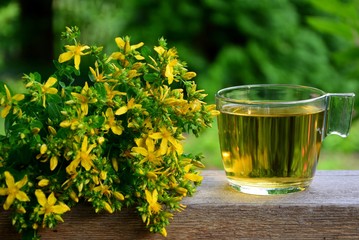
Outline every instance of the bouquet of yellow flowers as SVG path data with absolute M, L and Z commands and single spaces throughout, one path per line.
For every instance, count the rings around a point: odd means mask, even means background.
M 38 228 L 54 228 L 59 221 L 63 221 L 62 216 L 80 201 L 89 202 L 97 213 L 102 210 L 112 213 L 126 207 L 134 207 L 150 232 L 158 232 L 166 236 L 166 227 L 174 212 L 183 210 L 185 206 L 180 203 L 185 196 L 192 196 L 202 179 L 196 168 L 204 166 L 201 162 L 202 156 L 184 153 L 182 142 L 185 138 L 184 133 L 194 133 L 197 137 L 202 130 L 211 126 L 213 116 L 217 114 L 214 105 L 208 105 L 203 101 L 206 95 L 202 90 L 198 90 L 196 83 L 192 80 L 196 74 L 187 70 L 185 63 L 179 59 L 176 48 L 168 48 L 163 37 L 153 49 L 147 47 L 142 43 L 131 45 L 129 37 L 115 39 L 119 51 L 107 55 L 102 52 L 102 47 L 84 45 L 79 42 L 80 32 L 77 27 L 68 27 L 61 37 L 68 43 L 64 47 L 64 51 L 54 63 L 56 71 L 44 81 L 39 73 L 31 73 L 23 76 L 26 93 L 12 94 L 5 84 L 0 85 L 0 103 L 1 117 L 5 119 L 5 135 L 0 137 L 0 202 L 5 210 L 12 210 L 12 223 L 18 231 L 28 238 L 39 239 Z M 88 58 L 93 65 L 86 70 L 80 68 L 82 58 Z

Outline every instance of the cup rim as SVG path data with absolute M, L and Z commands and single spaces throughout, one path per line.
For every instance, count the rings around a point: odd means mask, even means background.
M 246 105 L 264 105 L 262 104 L 271 105 L 277 105 L 302 104 L 309 103 L 320 100 L 327 97 L 329 94 L 320 89 L 313 87 L 303 85 L 289 84 L 250 84 L 248 85 L 240 85 L 228 87 L 221 89 L 215 94 L 215 98 L 219 100 L 224 101 L 231 103 L 241 104 Z M 273 87 L 282 88 L 289 88 L 306 89 L 318 94 L 318 96 L 306 99 L 289 101 L 268 101 L 262 100 L 264 101 L 247 100 L 235 99 L 223 96 L 223 92 L 224 93 L 232 90 L 241 89 L 262 88 L 275 88 Z

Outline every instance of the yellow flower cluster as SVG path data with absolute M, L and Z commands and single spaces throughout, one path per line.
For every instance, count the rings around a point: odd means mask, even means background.
M 185 62 L 181 61 L 175 48 L 168 48 L 165 39 L 159 39 L 159 45 L 151 49 L 141 43 L 130 45 L 130 37 L 114 38 L 119 50 L 110 54 L 102 54 L 102 47 L 84 45 L 79 43 L 79 30 L 75 27 L 67 28 L 63 36 L 67 42 L 55 65 L 57 70 L 42 83 L 40 73 L 31 73 L 23 76 L 27 93 L 12 95 L 6 85 L 0 86 L 0 98 L 1 116 L 6 118 L 6 135 L 0 137 L 0 201 L 4 201 L 3 206 L 5 210 L 15 209 L 13 224 L 19 231 L 28 232 L 32 229 L 36 233 L 38 226 L 47 227 L 54 227 L 58 222 L 63 220 L 61 216 L 82 199 L 92 204 L 96 213 L 102 210 L 112 213 L 120 210 L 125 206 L 136 206 L 139 215 L 150 231 L 166 235 L 166 226 L 174 211 L 180 211 L 185 208 L 180 202 L 185 196 L 192 196 L 202 179 L 196 168 L 203 167 L 201 156 L 183 152 L 184 132 L 199 135 L 202 130 L 211 126 L 212 119 L 217 113 L 213 105 L 207 105 L 204 100 L 207 94 L 198 89 L 193 79 L 196 74 L 187 70 Z M 81 59 L 90 55 L 94 61 L 92 66 L 83 66 Z

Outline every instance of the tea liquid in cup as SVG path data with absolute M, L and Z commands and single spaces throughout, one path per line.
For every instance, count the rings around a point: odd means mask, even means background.
M 221 152 L 224 169 L 230 185 L 241 192 L 260 195 L 290 193 L 305 190 L 310 184 L 314 176 L 318 162 L 322 141 L 329 134 L 337 134 L 345 137 L 349 131 L 354 100 L 354 94 L 328 94 L 316 88 L 294 85 L 266 84 L 268 85 L 248 85 L 228 88 L 220 90 L 216 95 L 217 109 L 221 112 L 218 118 L 218 129 Z

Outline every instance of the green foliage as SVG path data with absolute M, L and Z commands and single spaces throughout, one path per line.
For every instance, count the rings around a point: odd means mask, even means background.
M 149 41 L 159 35 L 163 35 L 177 45 L 180 50 L 185 49 L 182 56 L 199 74 L 199 85 L 206 88 L 209 94 L 208 101 L 213 101 L 215 92 L 223 87 L 234 85 L 261 83 L 291 83 L 315 86 L 327 91 L 332 91 L 337 84 L 342 79 L 333 65 L 329 56 L 330 47 L 321 34 L 308 27 L 305 23 L 305 19 L 310 10 L 303 10 L 311 7 L 306 1 L 256 1 L 240 0 L 228 2 L 213 0 L 195 2 L 188 0 L 174 2 L 162 0 L 163 1 L 137 1 L 135 6 L 139 14 L 131 18 L 126 28 L 133 36 L 138 36 Z M 328 81 L 334 85 L 328 86 Z
M 340 47 L 336 48 L 330 56 L 333 61 L 333 65 L 338 71 L 338 72 L 342 77 L 341 87 L 339 84 L 335 84 L 332 88 L 333 91 L 339 89 L 343 91 L 350 91 L 359 92 L 359 53 L 358 42 L 359 26 L 358 22 L 359 18 L 359 1 L 355 0 L 346 1 L 336 0 L 330 0 L 326 1 L 326 4 L 320 4 L 320 1 L 311 0 L 310 2 L 315 8 L 319 10 L 318 14 L 312 16 L 308 16 L 307 20 L 310 25 L 317 30 L 334 38 L 338 38 L 342 41 Z M 357 98 L 356 103 L 359 104 L 359 99 Z
M 13 37 L 16 31 L 16 27 L 18 22 L 19 10 L 18 5 L 12 1 L 8 0 L 1 3 L 5 5 L 0 5 L 0 40 L 1 38 L 0 45 L 0 69 L 6 62 L 8 56 L 15 53 L 18 46 L 18 43 Z

